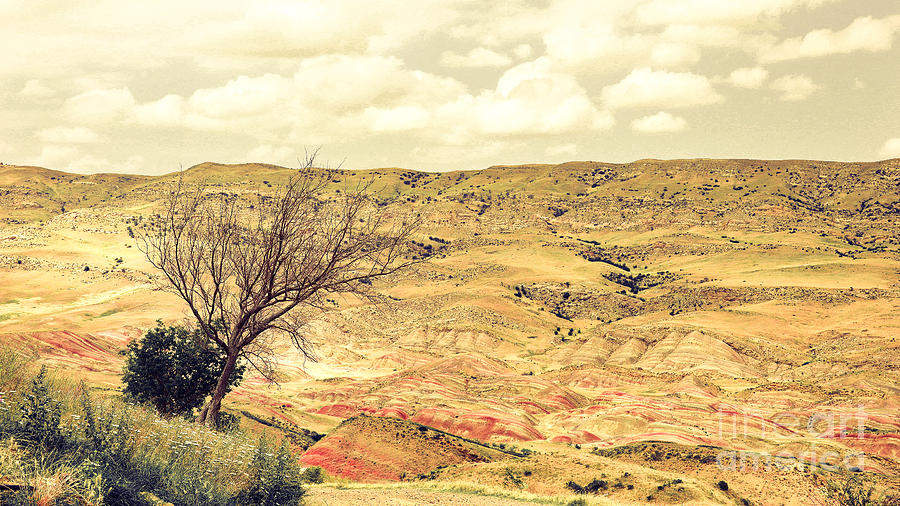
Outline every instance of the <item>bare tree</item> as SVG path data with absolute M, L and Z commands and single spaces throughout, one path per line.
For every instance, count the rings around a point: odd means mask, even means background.
M 149 260 L 165 277 L 164 287 L 182 297 L 208 344 L 220 347 L 227 355 L 220 379 L 196 421 L 210 425 L 215 422 L 237 362 L 244 359 L 266 376 L 272 378 L 274 353 L 271 340 L 285 333 L 305 356 L 314 360 L 312 345 L 302 331 L 309 308 L 324 309 L 328 294 L 347 293 L 373 298 L 372 279 L 391 274 L 414 263 L 405 256 L 408 242 L 417 225 L 416 221 L 393 219 L 382 209 L 374 206 L 366 185 L 359 185 L 326 199 L 322 193 L 334 172 L 314 169 L 311 156 L 273 196 L 261 196 L 250 202 L 228 193 L 215 193 L 200 185 L 189 188 L 182 175 L 167 198 L 165 211 L 139 239 L 139 245 Z

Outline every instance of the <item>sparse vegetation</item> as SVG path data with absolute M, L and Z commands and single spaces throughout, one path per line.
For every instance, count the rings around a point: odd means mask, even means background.
M 841 506 L 895 506 L 900 505 L 900 495 L 893 495 L 877 491 L 874 483 L 866 479 L 865 475 L 857 474 L 847 474 L 844 476 L 826 481 L 825 486 L 825 492 L 827 496 Z
M 573 481 L 568 481 L 566 487 L 578 494 L 597 494 L 602 491 L 606 491 L 609 487 L 609 483 L 605 480 L 595 479 L 584 486 L 582 486 Z
M 84 386 L 73 389 L 65 387 L 43 368 L 29 379 L 33 366 L 8 351 L 0 351 L 0 485 L 0 504 L 108 504 L 151 505 L 161 500 L 179 504 L 231 505 L 253 501 L 257 504 L 294 504 L 303 493 L 302 482 L 321 480 L 315 472 L 301 472 L 284 443 L 275 453 L 265 439 L 255 443 L 241 432 L 224 435 L 178 420 L 164 420 L 140 406 L 127 405 L 114 398 L 95 400 Z
M 640 273 L 631 275 L 614 272 L 607 273 L 602 276 L 613 282 L 626 287 L 634 294 L 662 284 L 677 280 L 678 276 L 666 271 L 661 271 L 654 274 L 648 274 Z
M 518 488 L 524 488 L 525 484 L 523 480 L 523 474 L 519 471 L 512 468 L 507 467 L 504 471 L 504 483 L 511 487 Z
M 234 475 L 220 473 L 216 461 L 208 478 L 233 499 L 244 486 L 258 441 L 248 431 L 265 432 L 273 459 L 285 439 L 309 467 L 299 481 L 324 481 L 316 498 L 366 498 L 364 504 L 430 491 L 424 499 L 486 495 L 563 505 L 575 498 L 569 480 L 582 489 L 602 480 L 608 488 L 577 497 L 585 504 L 650 500 L 664 504 L 724 500 L 739 504 L 825 500 L 825 479 L 835 476 L 774 452 L 802 451 L 814 442 L 804 423 L 783 423 L 786 404 L 801 419 L 821 412 L 844 418 L 862 404 L 868 417 L 860 429 L 852 417 L 826 446 L 844 455 L 858 429 L 876 464 L 849 470 L 865 480 L 875 502 L 892 486 L 896 460 L 882 446 L 897 434 L 892 406 L 896 349 L 894 303 L 898 292 L 896 163 L 828 164 L 820 179 L 811 162 L 689 161 L 622 164 L 584 163 L 417 176 L 403 170 L 354 171 L 357 179 L 376 181 L 380 212 L 393 216 L 421 213 L 423 226 L 407 253 L 435 261 L 364 285 L 384 301 L 376 307 L 364 298 L 329 294 L 321 300 L 329 314 L 310 307 L 307 332 L 325 363 L 308 367 L 281 333 L 268 334 L 283 360 L 279 388 L 255 375 L 219 414 L 214 431 L 186 423 L 181 416 L 158 417 L 152 405 L 129 405 L 117 396 L 118 349 L 158 318 L 171 322 L 185 316 L 180 302 L 147 286 L 165 274 L 151 271 L 127 249 L 123 219 L 137 236 L 152 229 L 167 178 L 145 178 L 135 187 L 122 182 L 114 200 L 102 200 L 113 184 L 98 177 L 78 176 L 69 191 L 66 215 L 37 192 L 26 198 L 43 207 L 13 208 L 27 197 L 5 194 L 0 263 L 7 280 L 0 307 L 2 339 L 43 356 L 44 363 L 72 369 L 89 384 L 95 419 L 128 418 L 129 426 L 159 440 L 163 451 L 189 452 L 174 464 L 195 474 L 204 469 L 190 441 L 240 449 Z M 12 435 L 0 441 L 2 481 L 29 488 L 57 483 L 92 501 L 120 471 L 105 462 L 101 486 L 88 484 L 98 474 L 81 457 L 43 462 L 36 443 Z M 290 173 L 275 167 L 209 165 L 184 173 L 188 186 L 204 182 L 209 203 L 232 200 L 247 217 L 268 204 Z M 60 402 L 62 437 L 86 440 L 80 390 L 56 383 L 52 370 L 46 374 L 49 395 Z M 122 474 L 148 500 L 162 499 L 166 487 Z M 351 494 L 355 481 L 376 475 L 405 482 L 372 486 L 370 494 Z M 348 435 L 334 425 L 363 412 L 372 416 L 360 431 Z M 767 191 L 756 177 L 773 165 L 802 177 L 772 175 Z M 346 185 L 328 184 L 318 202 L 342 198 Z M 737 452 L 737 472 L 716 460 L 735 447 L 753 449 Z M 24 397 L 0 390 L 18 419 Z M 732 421 L 751 436 L 716 437 L 716 431 L 731 431 Z M 815 213 L 774 191 L 822 206 Z M 386 417 L 397 417 L 382 434 L 370 429 Z M 764 473 L 742 473 L 741 464 L 768 466 Z M 481 483 L 470 492 L 453 491 L 453 483 Z M 31 391 L 34 367 L 15 391 Z M 118 448 L 113 435 L 90 446 Z M 588 249 L 615 264 L 583 259 Z M 552 219 L 549 206 L 570 210 Z M 264 474 L 279 475 L 275 461 Z M 746 426 L 741 413 L 753 413 Z

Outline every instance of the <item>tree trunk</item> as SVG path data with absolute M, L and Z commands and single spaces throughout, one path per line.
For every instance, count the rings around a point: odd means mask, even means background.
M 228 353 L 226 362 L 215 389 L 213 390 L 211 399 L 203 408 L 197 418 L 198 423 L 211 427 L 215 425 L 221 405 L 221 402 L 227 391 L 231 377 L 236 367 L 237 359 L 237 353 Z

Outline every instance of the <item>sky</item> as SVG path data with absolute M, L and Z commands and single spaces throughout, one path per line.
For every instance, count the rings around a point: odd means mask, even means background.
M 234 1 L 0 0 L 0 162 L 79 172 L 166 173 L 206 161 L 229 163 L 257 162 L 296 166 L 306 150 L 319 148 L 319 163 L 348 168 L 400 167 L 423 170 L 478 169 L 497 164 L 554 163 L 575 160 L 625 162 L 645 158 L 740 158 L 866 161 L 900 157 L 900 4 L 895 0 L 357 0 Z

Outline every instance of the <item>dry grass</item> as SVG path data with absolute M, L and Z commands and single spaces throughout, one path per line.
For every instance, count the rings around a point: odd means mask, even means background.
M 600 496 L 546 495 L 537 494 L 524 491 L 518 491 L 466 481 L 427 481 L 367 484 L 331 478 L 326 483 L 315 485 L 310 485 L 310 488 L 334 488 L 340 490 L 375 490 L 389 492 L 395 497 L 402 497 L 404 491 L 414 491 L 421 490 L 435 492 L 473 495 L 478 496 L 510 499 L 539 504 L 566 505 L 576 499 L 584 499 L 586 504 L 607 505 L 617 503 L 613 500 Z
M 105 496 L 114 496 L 116 502 L 136 501 L 148 493 L 176 503 L 199 504 L 231 504 L 231 500 L 256 485 L 283 456 L 276 447 L 239 430 L 227 433 L 217 432 L 184 419 L 162 419 L 149 407 L 127 404 L 114 395 L 92 400 L 84 386 L 72 386 L 63 375 L 49 376 L 42 373 L 28 386 L 27 381 L 34 366 L 15 355 L 0 351 L 0 376 L 4 390 L 0 402 L 0 476 L 21 487 L 14 497 L 43 504 L 102 504 Z M 289 453 L 285 485 L 297 486 L 298 472 Z M 42 408 L 27 415 L 24 406 L 36 398 Z M 54 411 L 57 404 L 62 418 L 55 418 Z M 281 482 L 273 481 L 273 487 L 281 487 Z M 37 422 L 25 424 L 25 419 Z

